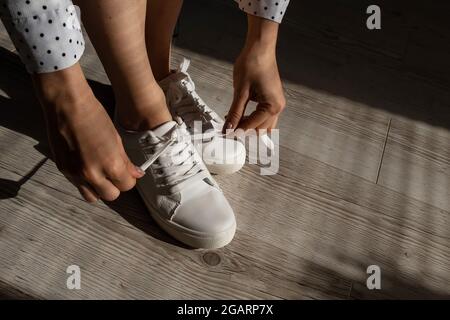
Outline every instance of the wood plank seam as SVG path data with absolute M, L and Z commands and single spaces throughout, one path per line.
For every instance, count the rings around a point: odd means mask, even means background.
M 386 147 L 388 140 L 390 132 L 391 122 L 392 122 L 392 118 L 389 118 L 386 135 L 384 143 L 380 161 L 377 173 L 375 184 L 378 184 L 379 179 L 383 161 L 385 153 Z

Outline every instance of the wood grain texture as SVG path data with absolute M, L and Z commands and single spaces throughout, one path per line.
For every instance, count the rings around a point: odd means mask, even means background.
M 1 237 L 3 281 L 37 298 L 212 298 L 304 298 L 347 297 L 352 283 L 364 284 L 366 266 L 378 263 L 386 274 L 397 275 L 393 280 L 384 280 L 384 295 L 390 297 L 419 297 L 426 294 L 435 296 L 447 294 L 449 269 L 447 264 L 450 254 L 447 246 L 449 225 L 448 213 L 395 193 L 382 187 L 294 153 L 285 148 L 281 174 L 266 179 L 257 175 L 257 167 L 247 166 L 240 175 L 218 179 L 238 216 L 239 232 L 231 245 L 222 250 L 206 252 L 183 249 L 174 244 L 151 220 L 135 192 L 129 193 L 108 207 L 103 204 L 93 206 L 83 203 L 73 188 L 57 171 L 52 163 L 45 164 L 19 191 L 19 196 L 0 201 L 2 222 Z M 6 162 L 3 157 L 0 166 L 3 179 L 16 181 L 42 159 L 42 154 L 32 148 L 35 141 L 21 138 L 13 132 L 2 130 L 1 139 L 20 141 L 20 149 L 34 150 L 26 154 L 10 151 Z M 82 291 L 72 292 L 64 288 L 65 269 L 70 263 L 82 266 L 85 287 Z M 414 290 L 406 290 L 401 281 L 412 281 Z M 303 170 L 287 169 L 295 163 L 302 163 Z M 427 212 L 433 223 L 428 222 L 423 212 Z M 419 284 L 425 286 L 422 290 L 416 288 Z M 338 180 L 341 188 L 335 188 Z
M 300 36 L 294 29 L 283 29 L 280 36 L 279 55 L 278 59 L 282 75 L 285 79 L 284 83 L 288 104 L 279 124 L 284 145 L 292 150 L 375 182 L 383 148 L 389 117 L 387 113 L 374 111 L 364 103 L 350 103 L 340 90 L 343 86 L 342 75 L 345 69 L 345 64 L 349 59 L 346 54 L 329 47 L 318 48 L 311 46 L 311 40 L 304 38 L 300 41 L 290 41 Z M 245 24 L 239 11 L 226 8 L 219 10 L 213 4 L 204 2 L 185 6 L 185 17 L 180 21 L 183 28 L 176 42 L 176 54 L 187 56 L 193 60 L 191 71 L 199 89 L 205 98 L 222 115 L 226 115 L 232 100 L 232 69 L 231 64 L 234 60 L 245 35 Z M 210 25 L 206 30 L 193 19 L 186 18 L 196 15 L 200 12 L 209 12 L 204 23 Z M 215 42 L 202 42 L 197 38 L 200 33 L 205 37 L 218 40 Z M 222 33 L 223 25 L 227 26 L 227 34 Z M 217 86 L 209 86 L 212 81 Z M 215 66 L 209 69 L 206 64 Z
M 10 197 L 13 183 L 21 178 L 19 172 L 27 172 L 42 159 L 42 154 L 31 147 L 36 143 L 30 138 L 20 139 L 19 135 L 11 131 L 2 129 L 0 136 L 0 141 L 5 142 L 15 139 L 22 148 L 31 150 L 24 155 L 12 150 L 0 159 L 1 178 L 10 182 L 3 185 L 0 205 L 1 219 L 1 258 L 2 281 L 37 298 L 260 298 L 304 298 L 347 297 L 351 282 L 333 274 L 324 275 L 318 270 L 309 267 L 310 262 L 279 247 L 251 236 L 244 232 L 239 235 L 233 245 L 221 250 L 207 252 L 184 249 L 162 232 L 151 219 L 135 191 L 125 195 L 117 203 L 90 205 L 81 201 L 74 188 L 65 180 L 52 163 L 45 164 L 36 174 L 21 187 L 17 197 Z M 70 291 L 65 288 L 66 267 L 72 264 L 81 265 L 85 287 L 79 291 Z M 282 261 L 284 267 L 280 270 L 277 265 Z
M 369 110 L 361 104 L 354 103 L 350 106 L 346 99 L 329 97 L 322 97 L 316 92 L 292 83 L 286 83 L 285 88 L 288 104 L 279 124 L 280 132 L 280 139 L 287 148 L 372 181 L 375 181 L 384 143 L 389 118 L 385 114 Z M 192 61 L 190 72 L 195 80 L 199 92 L 207 103 L 213 107 L 221 116 L 225 116 L 231 104 L 233 96 L 231 78 L 232 71 L 230 66 L 226 67 L 218 61 L 209 61 L 205 63 L 205 57 L 183 49 L 176 49 L 175 53 L 176 61 L 180 61 L 180 56 L 188 56 Z M 248 109 L 247 114 L 251 112 L 255 106 L 251 105 Z M 203 72 L 207 69 L 213 71 Z M 213 82 L 216 86 L 210 86 Z M 365 150 L 364 154 L 360 150 Z
M 450 135 L 448 130 L 436 128 L 425 124 L 412 121 L 407 119 L 393 118 L 390 129 L 378 183 L 382 185 L 450 212 Z
M 420 63 L 418 47 L 433 45 L 421 36 L 410 38 L 408 33 L 418 20 L 410 18 L 399 4 L 392 4 L 386 15 L 387 25 L 400 28 L 394 32 L 367 38 L 367 33 L 354 28 L 359 24 L 361 4 L 338 1 L 326 8 L 312 1 L 293 2 L 280 38 L 279 59 L 288 101 L 286 112 L 280 120 L 280 170 L 276 176 L 259 176 L 259 166 L 247 165 L 236 175 L 216 178 L 236 213 L 239 228 L 236 237 L 227 248 L 207 251 L 187 249 L 163 232 L 151 218 L 135 190 L 125 193 L 115 202 L 90 205 L 82 201 L 75 189 L 57 170 L 49 155 L 42 118 L 27 75 L 20 64 L 4 31 L 0 34 L 0 298 L 117 299 L 225 298 L 230 299 L 307 299 L 450 298 L 450 272 L 449 145 L 449 95 L 446 91 L 446 77 L 434 66 L 447 54 L 444 46 L 431 64 Z M 185 2 L 180 34 L 174 49 L 174 67 L 183 55 L 192 59 L 191 74 L 202 97 L 222 115 L 226 114 L 232 98 L 232 62 L 244 38 L 244 19 L 233 6 L 218 7 L 210 1 Z M 87 50 L 81 62 L 96 94 L 111 114 L 113 107 L 109 82 L 91 44 L 87 40 Z M 369 291 L 366 287 L 366 268 L 374 263 L 382 269 L 382 291 Z M 66 267 L 72 264 L 80 265 L 82 272 L 82 290 L 66 290 Z M 445 26 L 440 14 L 432 15 L 428 12 L 420 18 L 432 28 Z M 198 33 L 213 41 L 199 43 Z M 201 25 L 196 17 L 203 13 L 206 20 Z M 408 47 L 414 49 L 407 60 Z M 322 18 L 315 22 L 318 11 Z

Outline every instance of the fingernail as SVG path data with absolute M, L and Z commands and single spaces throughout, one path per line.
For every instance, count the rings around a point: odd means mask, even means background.
M 135 165 L 136 169 L 141 176 L 144 176 L 145 175 L 145 171 L 143 171 L 140 167 L 136 166 Z
M 222 131 L 226 134 L 227 132 L 227 130 L 231 130 L 233 128 L 233 124 L 230 122 L 229 122 L 225 123 L 225 124 Z
M 234 131 L 235 138 L 236 136 L 238 139 L 242 139 L 245 138 L 246 134 L 246 131 L 243 129 L 239 128 Z

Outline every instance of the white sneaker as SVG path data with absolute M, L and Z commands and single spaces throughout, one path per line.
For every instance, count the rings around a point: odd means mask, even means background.
M 137 181 L 137 188 L 152 216 L 163 229 L 176 239 L 194 248 L 206 248 L 210 249 L 222 247 L 229 243 L 234 236 L 236 228 L 235 214 L 218 186 L 203 163 L 192 143 L 191 138 L 184 124 L 170 121 L 151 131 L 141 132 L 128 131 L 118 128 L 128 155 L 132 161 L 146 171 L 146 175 Z
M 177 71 L 173 73 L 158 83 L 166 94 L 167 103 L 174 118 L 175 117 L 181 117 L 186 124 L 189 132 L 194 138 L 194 144 L 199 152 L 202 156 L 203 160 L 210 171 L 215 174 L 231 174 L 241 169 L 245 163 L 246 155 L 245 146 L 239 141 L 225 137 L 222 133 L 224 122 L 212 109 L 208 107 L 195 91 L 195 85 L 187 71 L 190 63 L 189 59 L 184 59 Z

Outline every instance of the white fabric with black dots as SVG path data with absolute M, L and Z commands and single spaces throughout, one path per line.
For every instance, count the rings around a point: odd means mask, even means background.
M 85 49 L 85 44 L 80 24 L 80 12 L 78 7 L 74 6 L 71 0 L 0 0 L 0 17 L 4 24 L 23 62 L 30 73 L 46 73 L 64 69 L 70 67 L 79 61 Z M 249 14 L 259 16 L 280 23 L 286 11 L 290 0 L 234 0 L 239 4 L 240 9 Z
M 257 16 L 274 21 L 278 23 L 281 23 L 286 11 L 289 4 L 289 0 L 235 0 L 238 4 L 240 9 L 249 14 Z
M 79 14 L 79 9 L 69 0 L 0 0 L 0 16 L 23 62 L 30 73 L 44 73 L 51 72 L 67 68 L 75 64 L 80 58 L 84 52 L 85 44 L 80 24 Z

